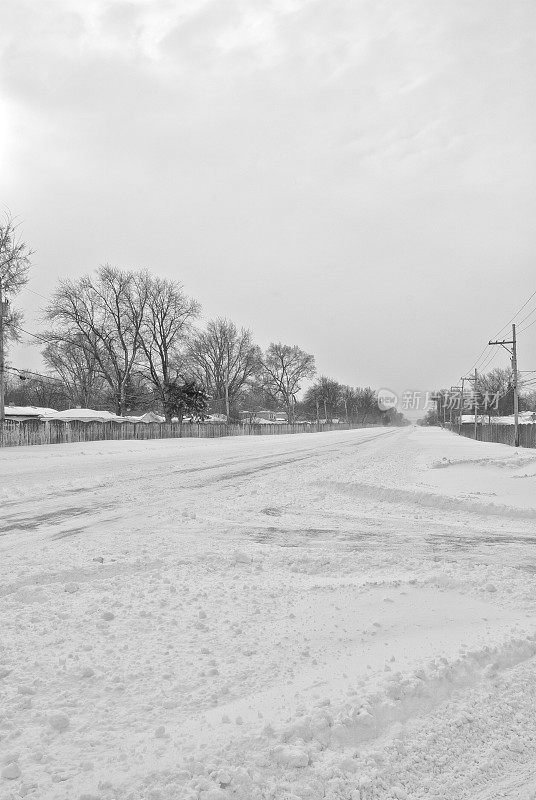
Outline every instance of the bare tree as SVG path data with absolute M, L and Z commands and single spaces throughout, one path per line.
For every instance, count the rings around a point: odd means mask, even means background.
M 525 410 L 532 412 L 532 421 L 536 421 L 536 391 L 530 391 L 532 392 L 527 392 L 522 395 L 522 405 Z
M 346 421 L 349 423 L 352 410 L 356 411 L 356 390 L 352 387 L 348 385 L 342 385 L 341 388 L 341 402 L 344 408 L 345 412 Z
M 21 370 L 16 374 L 7 375 L 6 384 L 6 398 L 9 405 L 22 406 L 34 406 L 51 408 L 62 410 L 69 407 L 70 403 L 66 390 L 61 380 L 40 376 L 25 370 Z
M 26 244 L 22 242 L 18 231 L 18 227 L 10 213 L 5 213 L 0 220 L 0 284 L 5 295 L 17 295 L 27 283 L 32 252 Z
M 277 402 L 266 392 L 261 379 L 262 375 L 258 374 L 249 382 L 240 393 L 237 401 L 244 419 L 250 423 L 254 423 L 259 412 L 266 410 L 273 411 L 277 411 Z
M 19 327 L 23 316 L 18 312 L 11 309 L 8 298 L 19 293 L 28 281 L 28 274 L 32 252 L 20 238 L 17 225 L 8 211 L 0 221 L 0 424 L 4 422 L 5 416 L 4 400 L 5 388 L 5 342 L 7 338 L 14 340 L 19 339 Z
M 379 410 L 376 392 L 371 387 L 359 388 L 356 389 L 356 410 L 361 413 L 361 424 L 364 424 L 369 416 L 373 416 L 377 414 Z
M 226 319 L 219 318 L 208 323 L 205 330 L 200 332 L 195 336 L 189 349 L 189 363 L 193 374 L 201 384 L 205 386 L 211 396 L 213 402 L 221 401 L 228 419 L 230 415 L 231 407 L 241 391 L 258 372 L 260 365 L 260 350 L 253 342 L 251 332 L 245 329 L 238 330 L 233 322 Z
M 342 395 L 342 387 L 337 381 L 324 376 L 320 376 L 313 385 L 308 388 L 304 398 L 304 402 L 308 408 L 310 414 L 314 409 L 318 420 L 321 411 L 326 422 L 332 422 L 334 415 L 338 410 Z
M 106 265 L 97 269 L 95 277 L 85 276 L 75 281 L 63 280 L 54 293 L 52 301 L 46 310 L 46 318 L 57 325 L 53 333 L 56 340 L 67 342 L 90 352 L 94 357 L 102 375 L 113 395 L 116 412 L 122 415 L 126 409 L 126 393 L 141 345 L 140 333 L 147 304 L 147 284 L 145 275 L 121 270 Z
M 491 422 L 492 413 L 494 410 L 497 417 L 503 414 L 513 414 L 513 371 L 510 367 L 505 368 L 497 367 L 489 372 L 478 377 L 479 408 L 488 414 L 488 422 Z M 518 374 L 518 386 L 522 388 L 522 381 Z
M 96 341 L 90 349 L 85 344 L 80 334 L 73 332 L 70 340 L 58 340 L 52 335 L 48 335 L 50 340 L 45 346 L 42 353 L 45 362 L 51 370 L 61 381 L 69 398 L 71 406 L 80 406 L 86 408 L 91 408 L 103 404 L 104 396 L 105 382 L 95 353 L 96 349 Z
M 301 388 L 301 382 L 305 379 L 313 377 L 316 371 L 314 356 L 303 351 L 297 346 L 284 345 L 280 343 L 271 343 L 263 359 L 263 384 L 268 394 L 273 398 L 284 405 L 289 423 L 294 421 L 294 407 L 297 395 Z
M 179 283 L 146 274 L 146 308 L 141 331 L 141 343 L 145 364 L 142 370 L 156 391 L 163 408 L 166 420 L 170 421 L 172 416 L 171 389 L 175 384 L 183 367 L 184 353 L 188 338 L 191 333 L 193 320 L 199 315 L 200 308 L 197 302 L 187 297 Z

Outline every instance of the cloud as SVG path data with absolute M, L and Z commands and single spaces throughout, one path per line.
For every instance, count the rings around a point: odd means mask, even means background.
M 366 331 L 383 303 L 379 287 L 392 286 L 388 314 L 406 324 L 404 298 L 409 280 L 419 282 L 420 305 L 446 314 L 445 304 L 437 303 L 435 282 L 458 283 L 469 264 L 484 279 L 512 251 L 521 277 L 529 269 L 534 208 L 535 60 L 536 6 L 525 0 L 437 0 L 328 0 L 71 0 L 4 0 L 0 45 L 0 155 L 8 204 L 26 219 L 33 245 L 41 255 L 40 276 L 84 270 L 103 260 L 149 265 L 184 279 L 211 311 L 248 316 L 262 337 L 274 328 L 307 346 L 308 337 L 351 370 L 353 337 Z M 320 334 L 307 309 L 322 303 L 329 305 L 330 319 L 341 313 L 343 348 L 334 334 Z M 285 287 L 284 299 L 266 306 L 258 286 Z M 380 336 L 371 359 L 390 347 Z M 52 233 L 59 224 L 61 244 Z M 348 287 L 341 300 L 338 285 Z

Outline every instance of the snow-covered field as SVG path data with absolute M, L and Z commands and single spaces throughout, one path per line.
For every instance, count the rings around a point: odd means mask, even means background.
M 438 429 L 379 429 L 275 437 L 95 443 L 0 450 L 1 492 L 0 797 L 48 800 L 202 800 L 419 798 L 450 800 L 536 797 L 536 452 L 476 442 Z

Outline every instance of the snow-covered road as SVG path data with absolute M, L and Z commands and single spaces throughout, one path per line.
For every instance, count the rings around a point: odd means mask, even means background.
M 536 452 L 474 442 L 438 429 L 374 429 L 275 437 L 94 443 L 0 450 L 0 578 L 0 799 L 26 797 L 41 800 L 336 799 L 395 798 L 446 800 L 536 798 Z

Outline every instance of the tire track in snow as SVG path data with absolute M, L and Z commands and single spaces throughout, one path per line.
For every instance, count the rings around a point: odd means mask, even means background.
M 322 453 L 317 452 L 322 448 L 309 448 L 304 450 L 307 455 L 302 455 L 273 462 L 256 467 L 231 472 L 220 476 L 216 476 L 202 483 L 196 484 L 192 484 L 184 488 L 204 488 L 216 483 L 243 477 L 294 464 L 330 453 L 340 453 L 341 446 L 349 446 L 357 448 L 363 445 L 389 435 L 393 436 L 393 431 L 389 431 L 357 441 L 340 443 L 336 448 L 333 444 L 322 446 L 330 449 L 324 450 L 322 449 Z

